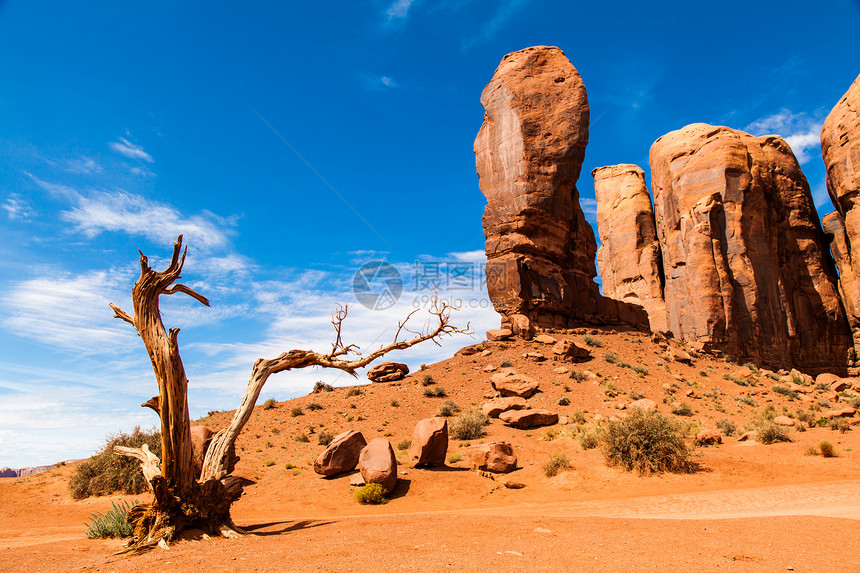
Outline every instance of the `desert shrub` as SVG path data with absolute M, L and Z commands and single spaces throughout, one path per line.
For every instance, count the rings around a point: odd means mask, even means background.
M 704 377 L 708 377 L 708 372 L 704 370 L 700 370 L 699 373 L 700 376 Z
M 742 403 L 753 407 L 757 406 L 757 401 L 753 397 L 744 395 L 739 395 L 734 397 L 735 400 Z
M 439 407 L 437 414 L 438 416 L 447 417 L 452 416 L 461 410 L 454 400 L 449 399 L 444 401 Z
M 427 370 L 428 368 L 428 367 L 426 363 L 422 363 L 420 366 L 420 370 Z
M 850 425 L 847 419 L 841 418 L 835 418 L 830 421 L 830 429 L 836 431 L 840 431 L 840 433 L 844 433 L 850 430 Z
M 463 455 L 459 452 L 456 452 L 449 455 L 447 459 L 448 463 L 456 463 L 462 460 Z
M 582 382 L 586 380 L 587 380 L 587 375 L 581 371 L 573 370 L 572 372 L 571 370 L 569 377 L 574 380 L 578 382 Z
M 399 407 L 400 405 L 399 401 L 395 399 L 392 399 L 390 403 L 391 406 L 394 407 Z
M 397 445 L 397 449 L 400 450 L 406 450 L 410 448 L 411 446 L 412 441 L 409 439 L 402 439 Z
M 259 406 L 264 410 L 268 410 L 272 409 L 276 406 L 276 402 L 274 398 L 270 398 L 266 400 Z
M 334 432 L 329 430 L 321 430 L 318 435 L 318 444 L 322 446 L 327 446 L 331 443 L 335 436 Z
M 447 394 L 443 387 L 435 385 L 429 386 L 425 388 L 423 393 L 425 397 L 445 397 Z
M 750 369 L 753 373 L 758 374 L 759 374 L 760 371 L 758 367 L 754 364 L 750 362 L 748 362 L 741 365 L 744 367 L 746 367 Z
M 305 405 L 306 410 L 314 411 L 323 409 L 323 406 L 318 403 L 314 402 L 311 402 Z
M 296 469 L 296 465 L 290 462 L 286 462 L 288 463 L 285 463 L 285 469 L 289 470 Z
M 346 397 L 350 397 L 359 396 L 363 395 L 363 391 L 358 387 L 352 387 L 346 392 Z
M 327 392 L 332 392 L 334 389 L 332 385 L 325 383 L 321 381 L 317 381 L 313 388 L 313 393 L 319 393 L 324 391 Z
M 583 450 L 587 450 L 597 448 L 600 443 L 599 435 L 597 431 L 593 429 L 587 429 L 579 433 L 578 440 Z
M 90 458 L 78 464 L 70 478 L 69 489 L 71 496 L 75 499 L 81 499 L 92 496 L 107 495 L 114 493 L 135 494 L 144 493 L 149 489 L 140 467 L 139 461 L 133 458 L 118 456 L 113 453 L 114 446 L 138 448 L 146 443 L 156 456 L 161 457 L 161 444 L 160 433 L 154 429 L 143 431 L 136 426 L 131 434 L 120 433 L 109 435 L 102 450 Z
M 489 422 L 489 418 L 479 410 L 472 409 L 459 414 L 452 422 L 449 426 L 449 434 L 453 439 L 460 440 L 469 440 L 476 439 L 484 435 L 485 431 L 485 427 Z
M 810 427 L 813 427 L 815 424 L 815 413 L 811 410 L 797 410 L 795 417 L 799 421 L 806 424 Z
M 762 421 L 756 429 L 758 441 L 767 445 L 780 442 L 790 442 L 791 440 L 786 429 L 770 421 Z
M 294 417 L 302 416 L 304 414 L 303 409 L 301 406 L 296 406 L 291 409 L 291 416 Z
M 643 399 L 647 396 L 645 394 L 634 390 L 629 393 L 631 400 L 638 400 Z
M 604 360 L 609 363 L 612 364 L 619 364 L 619 360 L 616 352 L 608 352 L 604 354 Z
M 298 435 L 295 438 L 296 441 L 302 443 L 307 443 L 310 441 L 309 438 L 306 433 L 302 433 Z
M 690 405 L 686 403 L 681 403 L 672 407 L 671 412 L 676 415 L 683 416 L 693 416 L 693 411 Z
M 264 467 L 269 467 L 274 466 L 276 462 L 274 459 L 269 458 L 261 460 Z
M 787 387 L 779 385 L 773 385 L 773 391 L 785 396 L 790 399 L 794 400 L 798 398 L 798 394 L 796 391 L 792 390 Z
M 570 404 L 570 400 L 567 396 L 563 395 L 557 400 L 557 404 L 560 406 L 566 406 Z
M 96 512 L 91 514 L 91 523 L 87 525 L 86 536 L 91 539 L 104 538 L 122 538 L 131 537 L 134 531 L 133 526 L 126 521 L 126 517 L 130 508 L 137 504 L 136 500 L 130 504 L 127 502 L 122 502 L 118 505 L 112 501 L 110 510 L 103 514 Z
M 565 455 L 561 453 L 553 452 L 549 460 L 542 465 L 543 471 L 548 478 L 554 477 L 563 470 L 570 468 L 571 466 L 569 458 Z
M 500 367 L 503 368 L 511 367 L 512 365 L 512 364 L 509 360 L 505 360 L 501 362 Z
M 732 420 L 726 419 L 721 419 L 716 421 L 716 425 L 719 430 L 723 432 L 724 435 L 728 436 L 732 436 L 736 433 L 737 429 L 736 424 Z
M 817 448 L 821 456 L 827 458 L 837 457 L 837 453 L 835 448 L 832 443 L 826 440 L 823 440 L 818 443 Z
M 570 421 L 571 419 L 574 423 L 581 424 L 585 424 L 586 422 L 585 413 L 587 413 L 587 410 L 577 410 L 569 415 Z
M 211 410 L 207 412 L 207 416 L 211 417 L 212 416 L 219 414 L 223 412 L 222 410 Z
M 363 486 L 356 490 L 354 494 L 355 501 L 362 504 L 382 504 L 387 503 L 385 487 L 378 483 L 371 483 Z
M 586 335 L 582 338 L 586 345 L 593 347 L 598 348 L 603 346 L 603 342 L 599 339 L 590 335 Z
M 601 436 L 603 454 L 608 464 L 620 466 L 629 471 L 637 471 L 643 475 L 667 471 L 674 472 L 687 472 L 692 470 L 694 466 L 690 460 L 691 450 L 686 441 L 684 428 L 682 424 L 655 411 L 645 412 L 638 408 L 633 410 L 626 418 L 616 421 L 610 420 L 605 426 Z
M 633 365 L 632 370 L 642 377 L 647 376 L 649 370 L 645 367 L 640 365 Z
M 428 374 L 425 374 L 422 378 L 422 386 L 429 386 L 435 384 L 435 381 L 432 375 Z
M 755 384 L 750 381 L 746 379 L 735 377 L 727 373 L 726 372 L 723 376 L 724 379 L 729 380 L 740 386 L 754 386 Z

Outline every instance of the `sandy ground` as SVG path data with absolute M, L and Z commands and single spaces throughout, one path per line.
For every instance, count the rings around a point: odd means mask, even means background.
M 591 425 L 596 416 L 624 415 L 617 405 L 630 401 L 632 391 L 658 401 L 658 410 L 669 412 L 667 383 L 697 390 L 687 401 L 693 406 L 695 427 L 713 427 L 715 419 L 729 418 L 742 427 L 769 405 L 781 413 L 818 407 L 818 401 L 839 399 L 821 392 L 814 402 L 791 400 L 769 390 L 773 383 L 764 380 L 755 388 L 740 387 L 722 377 L 738 366 L 703 357 L 691 366 L 662 362 L 660 351 L 647 338 L 621 333 L 602 333 L 604 345 L 589 363 L 574 366 L 602 372 L 600 383 L 578 382 L 554 372 L 557 362 L 525 362 L 521 355 L 538 347 L 533 344 L 488 345 L 490 356 L 457 356 L 397 383 L 368 385 L 361 396 L 348 396 L 346 387 L 282 403 L 269 410 L 259 410 L 238 444 L 242 459 L 235 473 L 257 481 L 234 506 L 234 521 L 254 534 L 237 540 L 190 538 L 139 557 L 111 557 L 123 544 L 122 540 L 86 540 L 83 529 L 92 512 L 109 510 L 111 501 L 145 499 L 147 495 L 71 500 L 66 487 L 72 464 L 25 479 L 0 478 L 0 571 L 427 571 L 431 570 L 488 571 L 860 571 L 860 427 L 841 433 L 826 427 L 790 432 L 794 442 L 766 445 L 724 437 L 724 445 L 696 450 L 700 472 L 642 477 L 606 465 L 599 450 L 583 450 L 568 424 L 522 432 L 493 421 L 484 440 L 506 439 L 514 445 L 521 469 L 508 476 L 489 479 L 469 470 L 465 460 L 450 462 L 445 469 L 414 469 L 403 463 L 397 488 L 386 506 L 362 506 L 353 501 L 348 476 L 322 480 L 307 465 L 322 448 L 313 438 L 323 430 L 360 429 L 369 437 L 385 436 L 395 445 L 409 436 L 416 420 L 434 414 L 441 399 L 424 397 L 420 378 L 429 373 L 463 409 L 482 403 L 488 387 L 484 366 L 505 361 L 541 381 L 541 393 L 530 399 L 572 418 L 579 410 Z M 539 468 L 553 451 L 568 454 L 573 468 L 550 479 Z M 611 349 L 622 359 L 649 366 L 649 374 L 643 379 L 600 358 Z M 826 459 L 806 452 L 823 438 L 835 444 L 840 456 Z M 292 409 L 315 400 L 323 409 L 292 416 Z M 223 412 L 201 420 L 216 429 L 230 416 Z M 451 441 L 448 454 L 466 453 L 470 443 Z M 502 484 L 509 476 L 526 485 L 524 489 L 508 490 Z M 747 393 L 755 396 L 755 407 L 733 398 Z M 556 402 L 563 393 L 571 398 L 571 406 L 559 407 Z M 615 396 L 607 396 L 607 381 L 613 383 Z M 302 433 L 310 437 L 308 442 L 295 441 Z

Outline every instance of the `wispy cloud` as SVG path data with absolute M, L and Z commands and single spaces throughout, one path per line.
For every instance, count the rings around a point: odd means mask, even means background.
M 390 76 L 385 75 L 363 74 L 361 76 L 361 81 L 365 89 L 369 91 L 380 91 L 399 88 L 403 86 L 399 82 Z
M 11 193 L 6 199 L 0 207 L 6 212 L 9 219 L 27 222 L 35 215 L 35 212 L 26 200 L 16 193 Z
M 754 135 L 759 136 L 774 134 L 782 137 L 790 146 L 800 164 L 805 164 L 812 158 L 812 154 L 820 151 L 820 133 L 823 122 L 810 117 L 804 113 L 794 113 L 790 110 L 783 108 L 777 113 L 760 118 L 747 125 L 744 130 Z
M 78 174 L 84 174 L 99 173 L 103 171 L 102 166 L 92 158 L 84 156 L 77 159 L 73 159 L 66 161 L 64 167 L 68 172 Z
M 585 216 L 588 220 L 592 221 L 596 220 L 597 208 L 596 198 L 580 197 L 579 202 Z
M 155 162 L 151 155 L 144 150 L 142 146 L 133 143 L 124 138 L 120 137 L 118 142 L 109 142 L 108 144 L 114 151 L 131 159 L 141 160 L 150 163 Z
M 386 15 L 389 21 L 406 18 L 411 7 L 415 2 L 417 0 L 396 0 L 391 4 L 389 5 L 386 11 Z
M 527 0 L 499 0 L 495 14 L 482 26 L 480 32 L 463 42 L 462 46 L 464 50 L 468 50 L 478 44 L 489 41 L 494 38 L 497 34 L 527 2 Z
M 232 230 L 223 227 L 224 219 L 218 220 L 204 212 L 198 215 L 185 216 L 172 206 L 156 202 L 122 190 L 101 191 L 95 190 L 84 193 L 70 187 L 49 183 L 31 175 L 32 179 L 44 189 L 69 201 L 72 205 L 71 209 L 63 212 L 61 217 L 74 225 L 76 230 L 82 233 L 88 238 L 93 238 L 103 232 L 119 232 L 135 236 L 143 236 L 163 244 L 170 244 L 180 234 L 184 234 L 188 243 L 205 250 L 224 248 L 229 244 L 228 235 L 232 234 Z

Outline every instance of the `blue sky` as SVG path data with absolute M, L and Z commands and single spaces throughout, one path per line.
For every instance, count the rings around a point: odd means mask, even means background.
M 34 465 L 89 455 L 109 432 L 156 424 L 155 414 L 137 405 L 157 391 L 145 351 L 129 325 L 110 317 L 109 300 L 129 310 L 130 289 L 137 275 L 137 248 L 162 265 L 178 232 L 184 233 L 190 249 L 184 279 L 212 300 L 212 309 L 172 296 L 161 303 L 167 325 L 181 327 L 180 343 L 188 372 L 192 415 L 236 407 L 254 359 L 294 348 L 326 349 L 330 341 L 329 313 L 336 302 L 353 305 L 344 336 L 368 349 L 388 340 L 398 319 L 427 299 L 426 279 L 438 270 L 440 294 L 466 304 L 455 320 L 480 333 L 499 324 L 481 283 L 483 198 L 478 188 L 471 145 L 483 118 L 478 96 L 504 53 L 539 44 L 560 46 L 583 76 L 591 107 L 591 137 L 579 186 L 588 219 L 594 221 L 593 167 L 630 161 L 646 169 L 649 146 L 661 134 L 697 121 L 785 136 L 801 161 L 822 215 L 830 210 L 817 136 L 824 118 L 860 71 L 859 2 L 586 3 L 539 0 L 377 0 L 318 3 L 100 3 L 31 2 L 0 0 L 0 425 L 0 466 Z M 361 263 L 385 259 L 401 272 L 405 289 L 396 306 L 370 311 L 356 302 L 352 280 Z M 270 381 L 262 395 L 282 399 L 307 392 L 315 380 L 350 383 L 343 374 L 309 371 L 282 374 Z M 446 357 L 471 339 L 460 338 L 413 349 L 399 358 L 414 366 Z

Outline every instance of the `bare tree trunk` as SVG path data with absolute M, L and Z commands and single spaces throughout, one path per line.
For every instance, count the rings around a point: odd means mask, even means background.
M 171 541 L 183 528 L 200 528 L 212 535 L 234 536 L 241 533 L 230 518 L 230 507 L 241 495 L 246 480 L 231 475 L 233 460 L 229 458 L 238 437 L 251 415 L 263 386 L 270 375 L 287 370 L 315 366 L 340 369 L 351 374 L 387 353 L 453 333 L 472 334 L 466 329 L 455 328 L 449 322 L 451 306 L 435 306 L 431 312 L 439 322 L 416 333 L 404 327 L 415 311 L 399 324 L 393 342 L 361 358 L 345 359 L 350 354 L 359 355 L 357 347 L 343 344 L 341 338 L 342 324 L 347 315 L 347 307 L 339 308 L 331 316 L 336 336 L 330 354 L 304 350 L 290 350 L 273 359 L 259 359 L 255 362 L 245 394 L 229 425 L 214 436 L 206 453 L 200 477 L 194 474 L 187 395 L 187 381 L 177 342 L 179 328 L 165 330 L 159 308 L 159 296 L 180 293 L 187 294 L 209 307 L 208 299 L 183 284 L 173 284 L 180 279 L 187 251 L 182 250 L 182 235 L 176 240 L 170 264 L 166 270 L 158 273 L 149 267 L 146 256 L 140 253 L 141 274 L 132 291 L 135 312 L 133 317 L 112 304 L 115 316 L 134 326 L 148 351 L 158 385 L 159 394 L 141 405 L 157 411 L 161 422 L 162 457 L 161 461 L 147 449 L 116 448 L 115 454 L 140 458 L 143 472 L 154 494 L 153 503 L 134 506 L 127 517 L 136 528 L 128 551 L 142 551 L 164 541 Z M 404 330 L 414 335 L 410 340 L 399 340 Z

